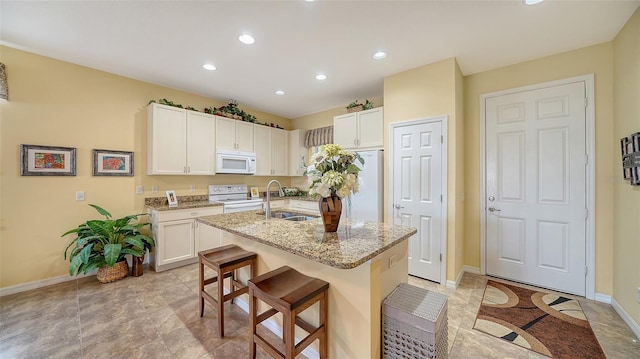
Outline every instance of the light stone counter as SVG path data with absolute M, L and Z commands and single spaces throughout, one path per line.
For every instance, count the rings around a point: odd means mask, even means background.
M 197 219 L 200 222 L 246 238 L 340 269 L 351 269 L 360 265 L 416 233 L 416 228 L 373 222 L 364 222 L 342 218 L 337 233 L 325 233 L 322 223 L 321 218 L 300 222 L 296 222 L 273 218 L 266 221 L 264 216 L 253 212 L 240 212 L 238 213 L 201 217 Z
M 262 274 L 285 265 L 289 266 L 308 276 L 319 278 L 329 283 L 328 326 L 328 358 L 381 358 L 381 308 L 383 299 L 401 283 L 406 283 L 408 279 L 408 239 L 417 229 L 378 223 L 351 221 L 343 217 L 337 233 L 324 233 L 321 218 L 303 222 L 294 222 L 273 218 L 265 222 L 264 216 L 251 212 L 239 212 L 198 218 L 200 236 L 212 239 L 220 245 L 234 244 L 258 254 L 257 274 Z M 313 325 L 317 325 L 318 307 L 316 303 L 299 315 Z M 274 316 L 265 322 L 267 328 L 281 336 L 282 326 L 280 316 Z M 318 357 L 317 342 L 301 352 L 308 357 Z M 237 298 L 236 304 L 248 312 L 248 299 L 246 294 Z M 238 278 L 244 282 L 249 278 L 247 268 L 240 268 Z M 300 339 L 307 335 L 297 327 L 295 335 Z M 262 312 L 268 308 L 259 301 L 257 311 Z

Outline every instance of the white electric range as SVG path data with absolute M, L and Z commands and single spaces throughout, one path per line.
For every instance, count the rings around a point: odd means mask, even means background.
M 263 208 L 263 201 L 259 198 L 248 198 L 248 190 L 246 185 L 209 185 L 208 188 L 209 203 L 223 203 L 223 213 L 230 213 L 246 211 L 258 210 Z

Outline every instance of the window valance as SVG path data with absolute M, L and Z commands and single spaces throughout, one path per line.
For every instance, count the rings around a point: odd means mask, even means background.
M 326 127 L 318 128 L 310 130 L 306 132 L 305 141 L 305 146 L 308 148 L 321 145 L 333 143 L 333 126 L 328 126 Z

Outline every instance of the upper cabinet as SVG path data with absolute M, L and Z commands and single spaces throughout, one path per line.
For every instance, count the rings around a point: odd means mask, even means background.
M 356 149 L 379 148 L 383 148 L 383 107 L 379 107 L 370 110 L 362 111 L 334 117 L 334 143 L 341 145 L 343 148 Z
M 218 149 L 223 149 L 247 152 L 257 152 L 254 149 L 254 127 L 253 123 L 230 119 L 218 116 L 215 116 L 217 125 L 216 138 L 216 145 Z
M 147 174 L 152 175 L 215 175 L 215 155 L 216 147 L 215 142 L 216 124 L 214 116 L 206 114 L 174 107 L 153 103 L 148 106 L 147 134 L 148 132 Z
M 297 129 L 297 130 L 288 131 L 289 139 L 289 176 L 303 176 L 306 170 L 308 149 L 306 148 L 304 143 L 306 131 Z
M 254 125 L 254 150 L 256 154 L 256 175 L 267 175 L 288 176 L 288 131 L 283 130 L 260 125 Z

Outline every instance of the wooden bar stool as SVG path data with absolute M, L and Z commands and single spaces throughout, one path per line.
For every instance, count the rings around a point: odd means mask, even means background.
M 237 281 L 235 274 L 235 270 L 242 267 L 250 266 L 250 278 L 254 277 L 256 273 L 256 261 L 257 257 L 256 253 L 246 251 L 235 245 L 228 245 L 204 251 L 198 252 L 199 262 L 199 303 L 200 317 L 202 317 L 204 312 L 204 303 L 205 299 L 217 308 L 218 316 L 218 326 L 220 337 L 224 337 L 224 302 L 230 300 L 233 304 L 233 299 L 248 292 L 248 287 Z M 205 291 L 205 286 L 219 281 L 218 286 L 217 297 L 215 297 Z M 205 265 L 217 272 L 217 276 L 207 279 L 204 278 L 204 267 Z M 230 292 L 224 295 L 224 278 L 230 278 Z
M 319 353 L 321 359 L 327 357 L 327 317 L 328 291 L 329 283 L 316 278 L 306 276 L 287 266 L 275 270 L 256 277 L 248 281 L 249 291 L 249 312 L 251 332 L 250 337 L 250 358 L 256 358 L 256 345 L 258 345 L 272 356 L 278 358 L 292 359 L 315 340 L 319 339 Z M 265 339 L 257 334 L 256 328 L 258 324 L 277 313 L 282 313 L 283 319 L 283 339 L 286 353 L 282 353 Z M 319 327 L 315 327 L 297 316 L 301 313 L 319 300 Z M 295 345 L 295 328 L 296 324 L 310 334 Z M 257 303 L 258 299 L 273 307 L 261 314 L 257 315 Z

